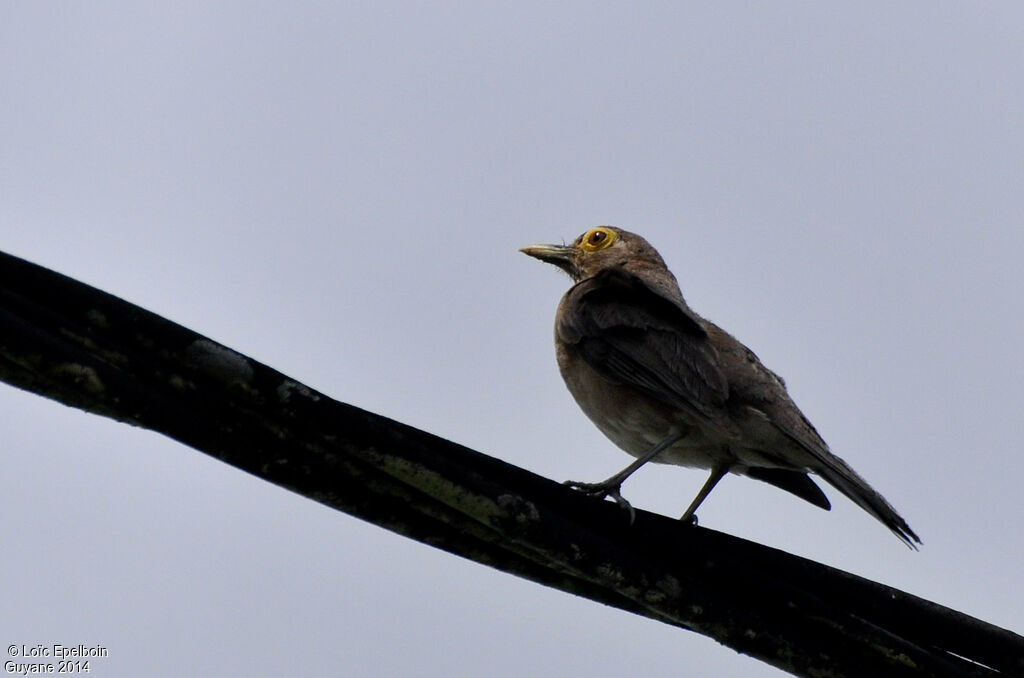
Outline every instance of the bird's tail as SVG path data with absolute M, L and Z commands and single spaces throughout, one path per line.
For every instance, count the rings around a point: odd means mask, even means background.
M 814 470 L 843 494 L 881 522 L 887 527 L 910 548 L 917 550 L 917 545 L 922 543 L 920 539 L 904 520 L 880 493 L 875 490 L 860 476 L 840 458 L 830 455 L 823 462 L 822 466 Z

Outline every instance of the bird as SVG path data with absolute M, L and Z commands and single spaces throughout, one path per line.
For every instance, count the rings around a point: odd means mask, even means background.
M 810 475 L 815 473 L 887 527 L 909 547 L 916 550 L 921 540 L 887 500 L 832 451 L 789 396 L 784 380 L 762 364 L 754 352 L 721 328 L 695 313 L 685 300 L 676 279 L 654 247 L 637 234 L 613 226 L 598 226 L 583 233 L 569 245 L 539 244 L 521 248 L 521 252 L 562 269 L 574 282 L 558 304 L 555 320 L 556 360 L 563 380 L 584 414 L 616 445 L 636 460 L 604 481 L 593 483 L 566 481 L 569 486 L 601 499 L 609 498 L 628 510 L 632 522 L 635 510 L 621 495 L 622 483 L 648 461 L 709 470 L 710 475 L 680 519 L 696 524 L 696 511 L 726 473 L 742 475 L 773 485 L 828 511 L 832 506 Z

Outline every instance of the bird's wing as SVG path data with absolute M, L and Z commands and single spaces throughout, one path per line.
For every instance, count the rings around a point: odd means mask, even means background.
M 787 396 L 777 404 L 773 422 L 779 430 L 809 453 L 814 460 L 811 468 L 846 496 L 884 524 L 909 546 L 916 549 L 915 542 L 919 544 L 920 539 L 888 501 L 842 459 L 831 452 L 816 430 Z
M 705 423 L 720 421 L 721 408 L 728 396 L 728 384 L 718 364 L 718 358 L 698 317 L 686 306 L 681 297 L 674 299 L 634 274 L 616 266 L 581 282 L 569 291 L 556 325 L 557 338 L 574 347 L 589 365 L 611 380 L 630 386 L 667 405 L 681 409 Z
M 844 461 L 832 453 L 825 442 L 789 396 L 782 379 L 763 365 L 752 351 L 716 326 L 704 323 L 719 350 L 722 368 L 728 379 L 735 400 L 763 413 L 773 426 L 807 454 L 806 467 L 821 476 L 845 495 L 890 528 L 899 538 L 912 547 L 921 541 L 906 522 L 887 501 Z M 749 469 L 747 475 L 781 486 L 765 476 L 765 472 Z M 803 497 L 814 503 L 810 497 Z

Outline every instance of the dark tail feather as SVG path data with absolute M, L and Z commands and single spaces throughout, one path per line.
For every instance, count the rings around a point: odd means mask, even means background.
M 922 543 L 920 539 L 907 523 L 886 500 L 844 462 L 833 455 L 829 455 L 822 467 L 814 470 L 828 482 L 850 499 L 885 525 L 910 548 L 917 550 L 917 545 Z
M 816 506 L 830 511 L 831 505 L 825 494 L 805 472 L 774 468 L 761 468 L 755 467 L 746 469 L 743 473 L 748 476 L 787 491 L 807 501 Z

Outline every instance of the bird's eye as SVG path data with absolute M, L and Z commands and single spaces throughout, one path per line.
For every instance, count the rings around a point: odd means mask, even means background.
M 581 242 L 581 246 L 585 251 L 592 252 L 603 249 L 613 244 L 617 237 L 615 231 L 606 227 L 597 227 L 585 233 L 582 237 Z

